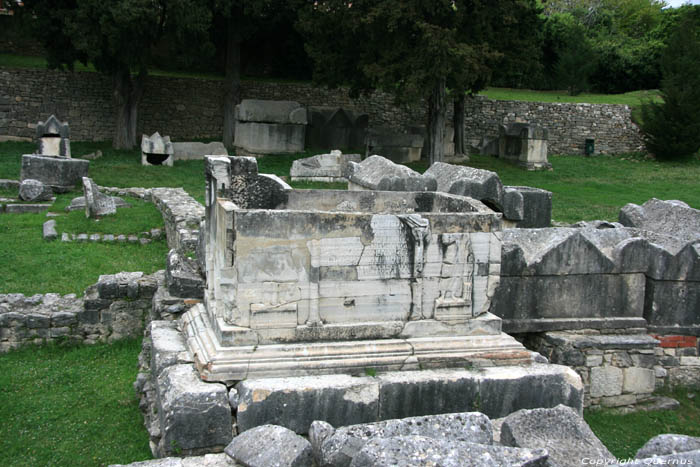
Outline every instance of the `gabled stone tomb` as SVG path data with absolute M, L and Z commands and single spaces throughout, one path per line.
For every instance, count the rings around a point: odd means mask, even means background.
M 383 370 L 418 369 L 482 364 L 531 362 L 531 355 L 516 341 L 500 331 L 500 319 L 488 313 L 490 300 L 500 277 L 501 216 L 474 199 L 433 192 L 334 191 L 296 190 L 258 173 L 254 158 L 207 157 L 206 273 L 208 286 L 204 304 L 193 307 L 184 317 L 184 329 L 202 379 L 224 381 L 257 377 L 346 373 L 362 373 L 368 368 Z M 264 196 L 248 198 L 246 209 L 233 202 L 245 189 L 264 182 Z
M 37 154 L 51 156 L 61 156 L 71 158 L 70 143 L 70 134 L 68 122 L 60 122 L 55 115 L 51 115 L 45 122 L 38 122 L 36 129 L 37 144 L 38 144 Z

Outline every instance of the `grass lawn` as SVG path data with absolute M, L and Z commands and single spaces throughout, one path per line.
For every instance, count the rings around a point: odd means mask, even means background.
M 112 464 L 123 464 L 151 458 L 148 437 L 132 385 L 137 373 L 137 357 L 140 350 L 140 340 L 125 340 L 114 344 L 74 347 L 47 346 L 27 348 L 0 355 L 0 466 L 98 466 Z
M 546 91 L 506 88 L 488 88 L 478 94 L 496 100 L 504 100 L 538 102 L 584 103 L 601 104 L 616 104 L 627 105 L 631 107 L 635 107 L 648 100 L 660 101 L 661 100 L 658 90 L 648 90 L 636 91 L 620 94 L 598 94 L 584 93 L 574 96 L 570 96 L 566 91 L 558 90 Z
M 618 459 L 634 458 L 636 451 L 640 448 L 652 437 L 663 433 L 684 434 L 700 438 L 700 388 L 678 388 L 671 391 L 664 391 L 664 394 L 674 398 L 680 402 L 681 407 L 673 411 L 664 411 L 642 412 L 621 415 L 610 409 L 585 411 L 584 418 L 594 432 Z
M 630 202 L 640 204 L 652 197 L 683 200 L 693 207 L 700 208 L 700 192 L 697 188 L 697 181 L 700 177 L 700 160 L 683 163 L 663 163 L 637 156 L 602 156 L 590 157 L 552 155 L 549 159 L 555 170 L 528 172 L 490 156 L 473 156 L 469 164 L 474 167 L 496 171 L 505 185 L 525 185 L 553 191 L 553 219 L 558 222 L 571 223 L 581 220 L 616 220 L 621 207 Z M 148 273 L 163 268 L 167 246 L 163 240 L 149 245 L 69 244 L 58 242 L 44 242 L 41 238 L 41 226 L 46 219 L 44 214 L 0 215 L 0 234 L 4 237 L 0 247 L 0 261 L 14 266 L 0 270 L 0 293 L 19 292 L 27 294 L 51 292 L 80 293 L 102 274 L 139 270 Z M 173 167 L 141 166 L 139 151 L 114 151 L 108 143 L 73 142 L 72 153 L 76 157 L 101 149 L 104 157 L 90 162 L 89 174 L 99 185 L 126 187 L 182 187 L 201 203 L 204 199 L 203 161 L 177 161 Z M 117 216 L 97 221 L 85 219 L 81 211 L 57 218 L 58 230 L 76 233 L 135 233 L 163 225 L 160 215 L 152 205 L 127 198 L 134 207 L 119 210 Z M 0 142 L 0 178 L 19 179 L 22 154 L 34 151 L 34 143 Z M 293 160 L 320 152 L 310 149 L 302 154 L 287 156 L 270 156 L 259 159 L 260 172 L 288 176 Z M 291 183 L 295 188 L 345 188 L 347 184 Z M 59 196 L 53 211 L 62 212 L 72 197 L 81 195 L 81 191 Z M 420 172 L 427 168 L 425 162 L 411 165 Z M 4 190 L 0 197 L 12 194 Z

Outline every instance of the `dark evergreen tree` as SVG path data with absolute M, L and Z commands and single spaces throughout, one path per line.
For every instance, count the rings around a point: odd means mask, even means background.
M 299 28 L 305 38 L 306 49 L 314 64 L 314 81 L 331 86 L 349 85 L 353 94 L 379 89 L 391 92 L 399 103 L 412 103 L 425 99 L 427 104 L 428 154 L 431 163 L 443 160 L 448 85 L 453 95 L 459 98 L 467 92 L 476 92 L 488 82 L 497 61 L 503 55 L 498 46 L 506 42 L 493 35 L 518 35 L 520 26 L 512 12 L 522 7 L 534 9 L 534 0 L 503 0 L 496 2 L 484 0 L 411 0 L 400 2 L 389 0 L 335 0 L 309 1 L 300 14 Z
M 175 45 L 182 51 L 194 49 L 188 45 L 206 42 L 205 38 L 211 19 L 209 10 L 195 2 L 184 0 L 112 0 L 108 2 L 97 0 L 25 0 L 21 13 L 33 16 L 34 33 L 46 49 L 48 65 L 53 68 L 72 69 L 76 61 L 93 64 L 97 70 L 111 77 L 116 116 L 113 146 L 119 149 L 132 149 L 137 143 L 136 129 L 138 109 L 151 60 L 151 50 L 168 27 L 174 31 Z
M 662 59 L 662 69 L 663 77 L 661 91 L 662 103 L 647 102 L 642 107 L 642 128 L 647 149 L 658 158 L 668 160 L 690 158 L 700 150 L 700 86 L 700 14 L 687 16 L 679 25 L 676 31 L 671 37 Z

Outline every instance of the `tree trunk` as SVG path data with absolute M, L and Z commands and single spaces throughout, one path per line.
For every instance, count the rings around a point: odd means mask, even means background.
M 142 97 L 146 74 L 145 70 L 141 70 L 137 77 L 133 80 L 128 69 L 124 69 L 118 71 L 113 74 L 113 96 L 116 113 L 115 130 L 115 134 L 113 140 L 113 147 L 116 149 L 133 149 L 137 143 L 137 137 L 136 133 L 138 114 L 138 106 Z
M 444 157 L 444 142 L 446 115 L 446 83 L 443 77 L 434 87 L 431 93 L 428 104 L 429 107 L 428 112 L 428 157 L 430 165 L 434 163 L 443 161 Z
M 453 102 L 454 106 L 453 118 L 454 136 L 454 144 L 455 156 L 461 157 L 467 154 L 465 146 L 464 132 L 465 120 L 465 103 L 466 97 L 464 93 L 460 93 L 460 95 L 455 98 Z
M 235 133 L 235 106 L 240 102 L 241 92 L 240 86 L 241 74 L 241 46 L 242 38 L 240 27 L 243 13 L 242 8 L 236 7 L 232 13 L 227 26 L 226 66 L 225 73 L 226 93 L 224 99 L 223 144 L 229 149 L 233 148 Z

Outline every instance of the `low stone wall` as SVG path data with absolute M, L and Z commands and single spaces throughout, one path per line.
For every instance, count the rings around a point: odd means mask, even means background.
M 523 335 L 523 341 L 527 347 L 542 354 L 553 363 L 566 365 L 572 368 L 580 375 L 584 385 L 584 407 L 614 407 L 634 404 L 648 400 L 655 389 L 665 386 L 681 385 L 686 386 L 700 385 L 700 361 L 697 336 L 664 336 L 641 334 L 615 334 L 598 330 L 582 330 L 574 332 L 553 332 Z
M 26 296 L 22 294 L 0 294 L 0 353 L 29 344 L 38 344 L 66 340 L 86 343 L 109 342 L 123 338 L 140 336 L 151 308 L 151 302 L 158 285 L 155 275 L 145 275 L 141 272 L 135 272 L 100 276 L 99 281 L 87 289 L 83 297 L 77 297 L 76 294 L 61 295 L 53 293 Z
M 54 114 L 70 123 L 72 140 L 109 140 L 114 136 L 114 112 L 112 108 L 110 79 L 102 74 L 85 72 L 75 73 L 44 70 L 10 69 L 4 68 L 0 70 L 0 135 L 34 138 L 36 122 Z M 555 154 L 584 154 L 585 138 L 595 139 L 596 153 L 622 153 L 644 150 L 639 130 L 631 120 L 630 108 L 622 105 L 542 103 L 532 102 L 498 101 L 477 97 L 467 100 L 465 108 L 465 136 L 470 145 L 479 146 L 482 140 L 497 137 L 500 125 L 520 121 L 536 124 L 549 130 L 548 152 Z M 223 97 L 225 93 L 223 80 L 172 78 L 150 76 L 146 83 L 143 100 L 140 106 L 137 132 L 148 134 L 158 131 L 176 141 L 197 138 L 221 139 L 223 131 Z M 314 106 L 340 107 L 359 114 L 367 113 L 371 128 L 386 127 L 405 132 L 412 126 L 425 124 L 427 107 L 421 103 L 410 106 L 397 106 L 390 94 L 378 92 L 352 99 L 345 88 L 329 89 L 305 83 L 280 83 L 243 81 L 241 91 L 242 99 L 293 100 L 307 107 Z

